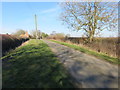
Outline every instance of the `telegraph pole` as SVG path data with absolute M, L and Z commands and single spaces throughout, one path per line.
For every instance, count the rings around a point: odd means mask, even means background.
M 36 39 L 38 38 L 37 31 L 38 33 L 37 26 L 37 17 L 35 13 L 35 21 L 36 33 Z

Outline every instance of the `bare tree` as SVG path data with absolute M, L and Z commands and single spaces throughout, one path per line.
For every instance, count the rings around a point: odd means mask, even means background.
M 52 31 L 51 35 L 55 35 L 56 33 L 56 31 Z
M 39 30 L 35 31 L 37 30 L 33 30 L 31 33 L 31 36 L 34 38 L 38 37 L 36 38 L 39 39 L 37 38 L 41 39 L 42 38 L 41 34 L 42 36 L 42 32 Z M 37 33 L 37 37 L 36 35 Z
M 96 34 L 101 33 L 99 32 L 107 29 L 108 30 L 114 30 L 116 29 L 118 17 L 117 18 L 118 13 L 117 8 L 117 3 L 113 2 L 63 2 L 65 3 L 61 3 L 62 11 L 61 15 L 61 19 L 64 23 L 68 25 L 68 27 L 74 30 L 78 30 L 77 31 L 81 30 L 85 31 L 86 35 L 88 38 L 88 39 L 90 43 L 93 39 L 95 35 Z
M 17 30 L 14 34 L 13 32 L 13 35 L 18 36 L 23 35 L 21 34 L 25 34 L 26 31 L 22 29 Z
M 60 33 L 52 32 L 49 36 L 48 38 L 51 39 L 58 39 L 63 40 L 65 38 L 65 34 L 64 33 Z

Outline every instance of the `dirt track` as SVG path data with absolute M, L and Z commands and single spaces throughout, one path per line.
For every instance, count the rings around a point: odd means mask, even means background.
M 72 76 L 74 80 L 73 83 L 79 88 L 118 88 L 118 66 L 116 65 L 111 64 L 103 60 L 98 59 L 94 57 L 83 53 L 70 48 L 53 42 L 45 40 L 42 40 L 47 43 L 54 53 L 59 57 L 60 61 L 61 62 L 63 63 L 65 67 L 71 75 Z

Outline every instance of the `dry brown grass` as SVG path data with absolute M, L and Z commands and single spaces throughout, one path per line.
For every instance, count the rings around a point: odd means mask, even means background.
M 112 57 L 118 57 L 118 48 L 120 44 L 120 42 L 119 42 L 117 37 L 115 38 L 116 37 L 108 38 L 104 38 L 100 37 L 102 38 L 95 38 L 93 42 L 92 43 L 88 43 L 86 40 L 88 39 L 84 38 L 69 38 L 64 40 L 64 42 L 65 42 L 78 45 L 79 46 L 84 47 L 90 50 L 93 50 L 97 52 L 106 54 Z

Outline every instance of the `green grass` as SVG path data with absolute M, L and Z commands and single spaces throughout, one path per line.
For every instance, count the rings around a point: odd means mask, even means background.
M 94 51 L 89 50 L 85 48 L 75 45 L 63 42 L 54 40 L 50 40 L 50 41 L 64 45 L 70 47 L 71 48 L 75 48 L 73 49 L 78 50 L 84 53 L 92 55 L 100 59 L 103 59 L 108 61 L 114 64 L 120 64 L 120 62 L 117 61 L 119 61 L 118 58 L 114 58 L 101 53 L 98 53 Z
M 65 71 L 63 66 L 61 64 L 57 58 L 51 51 L 49 47 L 43 41 L 37 40 L 30 40 L 27 44 L 14 50 L 6 55 L 7 56 L 2 57 L 2 61 L 3 65 L 2 72 L 3 75 L 2 80 L 3 88 L 73 88 L 73 86 L 71 83 L 69 78 L 70 78 L 67 72 L 68 71 Z

